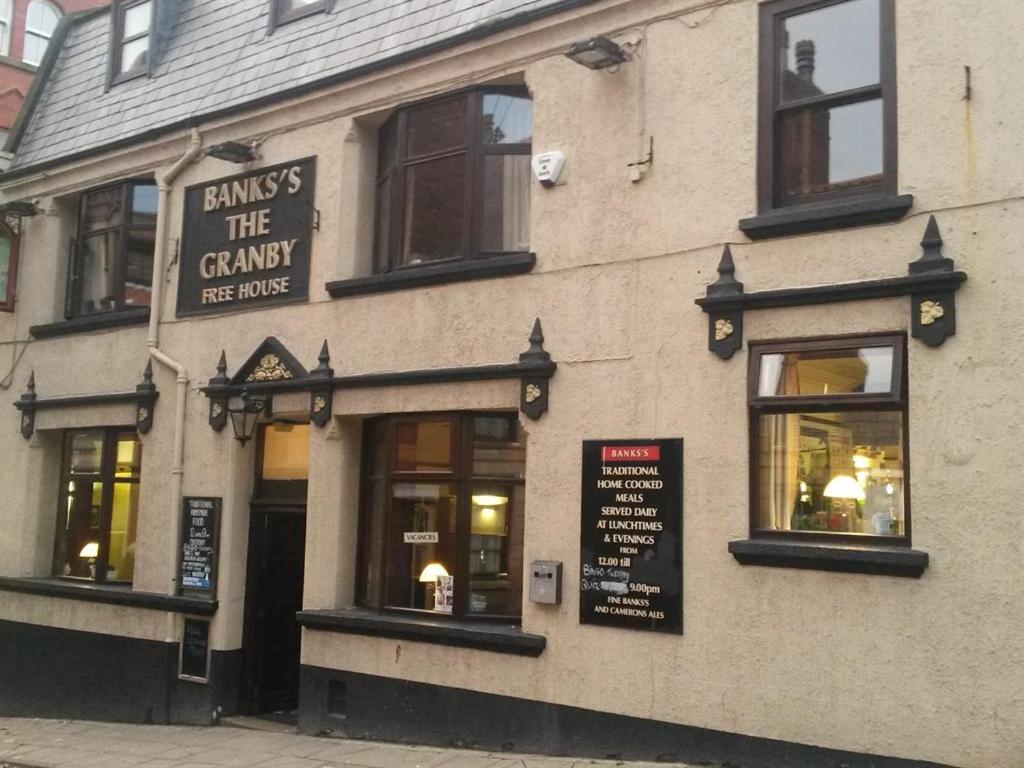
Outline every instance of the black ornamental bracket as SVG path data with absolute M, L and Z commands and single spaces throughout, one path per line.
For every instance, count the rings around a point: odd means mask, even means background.
M 908 265 L 908 274 L 903 276 L 828 285 L 746 292 L 742 283 L 735 279 L 735 267 L 729 245 L 725 246 L 718 268 L 718 279 L 707 287 L 705 296 L 694 301 L 708 316 L 708 349 L 724 360 L 730 359 L 743 345 L 743 315 L 746 310 L 778 308 L 906 296 L 911 297 L 911 335 L 930 347 L 937 347 L 956 332 L 955 294 L 967 279 L 966 273 L 955 269 L 953 260 L 942 256 L 942 242 L 935 216 L 930 216 L 922 242 L 923 255 Z
M 21 412 L 20 431 L 24 439 L 28 439 L 34 434 L 36 412 L 45 409 L 66 408 L 112 404 L 132 404 L 136 405 L 135 424 L 140 434 L 147 434 L 152 427 L 154 409 L 159 393 L 152 379 L 152 365 L 149 361 L 143 373 L 142 380 L 136 387 L 136 391 L 42 398 L 37 397 L 34 371 L 31 372 L 25 391 L 13 405 Z
M 337 390 L 494 380 L 516 379 L 520 381 L 520 411 L 530 419 L 538 419 L 547 411 L 549 403 L 549 385 L 557 366 L 543 346 L 544 340 L 541 324 L 537 318 L 530 335 L 528 350 L 520 355 L 517 363 L 343 375 L 337 377 L 330 365 L 330 356 L 326 339 L 321 348 L 317 366 L 308 373 L 275 338 L 270 337 L 232 378 L 227 377 L 226 355 L 222 352 L 216 374 L 202 390 L 209 399 L 209 424 L 218 432 L 226 425 L 230 397 L 246 394 L 267 397 L 286 392 L 310 392 L 310 421 L 321 427 L 329 424 L 332 414 L 333 392 Z M 249 371 L 254 359 L 260 363 Z

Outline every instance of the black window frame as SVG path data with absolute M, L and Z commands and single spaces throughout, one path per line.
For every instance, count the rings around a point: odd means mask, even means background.
M 506 255 L 526 254 L 531 251 L 481 250 L 483 211 L 484 159 L 490 155 L 532 155 L 532 129 L 530 143 L 485 143 L 482 139 L 484 97 L 488 95 L 506 95 L 533 100 L 525 84 L 503 86 L 474 86 L 401 106 L 381 126 L 378 133 L 378 155 L 374 189 L 374 222 L 373 267 L 374 274 L 420 269 L 441 264 L 456 264 Z M 462 253 L 456 257 L 429 260 L 412 264 L 402 264 L 400 251 L 403 238 L 406 169 L 423 163 L 461 155 L 466 158 L 464 185 L 465 197 L 464 221 L 465 229 Z M 467 99 L 467 137 L 464 145 L 410 158 L 405 154 L 408 143 L 408 117 L 413 111 L 460 99 Z M 381 227 L 380 189 L 387 179 L 391 181 L 391 193 L 388 208 L 392 215 L 388 225 L 389 252 L 382 255 L 379 235 Z M 385 141 L 390 133 L 394 143 L 393 163 L 385 167 L 384 159 L 388 153 Z
M 763 215 L 804 206 L 827 205 L 895 195 L 897 190 L 897 171 L 895 10 L 893 0 L 879 0 L 879 65 L 879 84 L 791 102 L 780 107 L 779 47 L 784 21 L 789 17 L 844 3 L 851 0 L 776 0 L 760 5 L 757 195 L 759 213 Z M 883 168 L 881 181 L 862 184 L 843 189 L 803 195 L 785 200 L 779 199 L 778 184 L 780 158 L 778 154 L 779 116 L 786 112 L 811 106 L 835 107 L 877 99 L 882 99 L 882 131 Z
M 285 7 L 288 0 L 269 0 L 269 18 L 268 27 L 271 32 L 277 27 L 313 15 L 330 11 L 333 0 L 318 0 L 305 6 L 289 8 Z
M 10 245 L 7 273 L 7 285 L 5 294 L 0 294 L 0 312 L 15 312 L 17 272 L 20 238 L 5 220 L 0 219 L 0 237 L 8 238 Z
M 880 333 L 757 341 L 749 343 L 748 369 L 749 527 L 750 539 L 783 543 L 823 543 L 845 546 L 853 545 L 910 548 L 912 543 L 911 483 L 908 386 L 907 365 L 907 337 L 903 332 Z M 855 411 L 883 411 L 901 413 L 904 529 L 902 535 L 880 535 L 848 532 L 776 531 L 759 527 L 759 424 L 761 416 L 775 414 Z M 806 351 L 823 353 L 864 347 L 887 347 L 893 349 L 892 389 L 883 393 L 846 393 L 834 395 L 798 396 L 758 396 L 761 356 Z
M 159 0 L 115 0 L 111 6 L 111 33 L 110 70 L 109 83 L 113 85 L 149 75 L 152 67 L 157 12 Z M 145 33 L 139 33 L 128 38 L 124 38 L 124 17 L 129 9 L 150 2 L 149 27 Z M 121 68 L 124 45 L 143 38 L 147 36 L 149 41 L 145 65 L 121 72 Z
M 128 243 L 128 230 L 142 228 L 132 222 L 134 211 L 132 206 L 135 188 L 141 186 L 157 187 L 154 179 L 131 179 L 83 191 L 79 197 L 76 235 L 71 242 L 69 252 L 64 317 L 69 320 L 86 317 L 108 316 L 140 309 L 148 305 L 126 304 L 124 300 L 124 291 L 126 282 L 125 249 Z M 84 240 L 99 233 L 117 231 L 119 236 L 119 246 L 114 265 L 117 295 L 112 308 L 85 313 L 80 312 L 82 282 L 81 275 Z M 96 232 L 85 232 L 86 203 L 88 196 L 120 188 L 121 194 L 122 217 L 118 225 Z M 156 217 L 153 218 L 154 247 L 155 247 Z M 153 281 L 159 278 L 153 274 Z
M 63 430 L 62 438 L 60 486 L 53 554 L 53 576 L 57 578 L 88 583 L 125 585 L 133 582 L 107 579 L 115 483 L 141 484 L 142 466 L 142 446 L 136 427 L 128 425 L 110 427 L 87 427 Z M 62 523 L 67 513 L 69 482 L 87 473 L 72 474 L 70 470 L 70 453 L 73 436 L 86 432 L 103 433 L 103 446 L 99 473 L 89 473 L 102 483 L 103 489 L 99 514 L 98 556 L 95 561 L 94 576 L 88 577 L 64 575 L 63 568 L 66 544 Z M 127 434 L 139 443 L 139 478 L 116 478 L 117 442 Z
M 359 607 L 397 616 L 420 617 L 450 621 L 521 623 L 522 598 L 528 588 L 524 573 L 520 573 L 521 585 L 519 610 L 515 615 L 476 613 L 469 612 L 471 537 L 471 491 L 474 486 L 487 485 L 514 486 L 519 493 L 525 493 L 525 465 L 523 478 L 473 474 L 473 454 L 475 445 L 474 418 L 496 417 L 513 421 L 513 431 L 523 446 L 526 436 L 515 411 L 477 411 L 432 412 L 392 414 L 369 418 L 363 424 L 362 461 L 360 476 L 356 593 L 355 603 Z M 390 572 L 388 557 L 388 532 L 391 527 L 393 484 L 402 482 L 443 483 L 456 490 L 456 552 L 459 559 L 454 572 L 453 609 L 451 613 L 432 610 L 386 605 Z M 403 423 L 424 423 L 430 421 L 447 421 L 455 425 L 452 443 L 452 469 L 429 471 L 396 470 L 394 466 L 396 425 Z M 371 553 L 370 517 L 372 513 L 371 494 L 373 482 L 383 482 L 385 506 L 379 551 Z M 370 556 L 376 556 L 380 565 L 379 602 L 375 605 L 368 600 L 367 565 Z M 368 476 L 367 457 L 375 450 L 382 450 L 386 465 L 381 475 Z M 373 445 L 374 425 L 384 427 L 386 434 L 384 446 Z M 518 534 L 525 544 L 525 514 L 522 529 Z

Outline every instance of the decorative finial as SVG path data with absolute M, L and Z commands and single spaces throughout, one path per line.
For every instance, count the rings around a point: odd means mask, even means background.
M 30 376 L 27 385 L 27 393 L 34 395 L 35 391 L 35 386 L 34 369 L 30 372 Z
M 334 372 L 330 366 L 330 357 L 327 339 L 324 339 L 318 358 L 318 366 L 310 372 L 310 376 L 316 378 L 331 378 Z
M 921 243 L 923 254 L 919 259 L 909 264 L 909 274 L 936 271 L 954 271 L 954 260 L 942 256 L 943 241 L 941 237 L 935 216 L 930 215 Z
M 149 359 L 143 373 L 143 382 L 147 384 L 152 384 L 153 375 L 152 364 L 152 359 Z
M 743 284 L 735 279 L 735 266 L 729 244 L 725 244 L 717 270 L 719 278 L 707 287 L 706 296 L 738 295 L 743 293 Z
M 527 352 L 520 354 L 519 358 L 521 363 L 542 364 L 548 364 L 551 360 L 549 353 L 545 351 L 543 347 L 544 337 L 540 319 L 536 318 L 529 338 L 530 346 Z
M 230 382 L 230 381 L 226 373 L 227 369 L 226 354 L 223 349 L 216 367 L 216 375 L 209 380 L 210 386 L 227 386 Z

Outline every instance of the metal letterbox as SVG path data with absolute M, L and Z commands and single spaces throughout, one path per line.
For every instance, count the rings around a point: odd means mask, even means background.
M 530 600 L 535 603 L 546 604 L 560 604 L 562 589 L 562 563 L 557 561 L 534 561 L 530 567 Z

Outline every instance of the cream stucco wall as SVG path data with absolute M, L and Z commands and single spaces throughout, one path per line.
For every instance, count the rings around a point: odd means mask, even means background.
M 522 697 L 771 738 L 983 768 L 1019 765 L 1024 749 L 1024 616 L 1019 605 L 1024 573 L 1024 523 L 1018 511 L 1023 349 L 1016 287 L 1024 280 L 1024 155 L 1017 125 L 1024 112 L 1024 17 L 1019 0 L 897 0 L 899 191 L 916 196 L 910 215 L 898 223 L 751 243 L 737 230 L 738 219 L 755 213 L 757 1 L 744 0 L 707 7 L 679 0 L 597 4 L 305 98 L 201 127 L 205 143 L 263 135 L 259 167 L 316 154 L 321 230 L 313 235 L 309 303 L 184 320 L 173 317 L 177 270 L 169 269 L 160 345 L 189 370 L 184 493 L 225 497 L 215 647 L 240 647 L 253 449 L 208 428 L 202 387 L 224 347 L 232 372 L 266 336 L 275 335 L 310 368 L 325 337 L 337 375 L 513 362 L 538 316 L 558 370 L 551 384 L 551 410 L 528 430 L 525 558 L 563 560 L 567 587 L 560 607 L 523 604 L 523 629 L 548 637 L 539 659 L 305 630 L 303 663 Z M 706 350 L 707 318 L 693 303 L 713 278 L 723 243 L 732 242 L 738 277 L 749 291 L 904 275 L 931 213 L 937 214 L 947 254 L 970 279 L 957 295 L 958 333 L 937 350 L 909 341 L 911 491 L 915 546 L 932 560 L 921 580 L 739 566 L 726 543 L 748 535 L 746 353 L 723 363 Z M 535 99 L 534 150 L 562 149 L 568 158 L 566 186 L 533 189 L 531 245 L 538 265 L 529 275 L 338 300 L 328 297 L 324 282 L 368 273 L 375 124 L 402 101 L 499 78 L 525 79 Z M 684 543 L 684 635 L 675 637 L 578 624 L 580 445 L 582 439 L 682 436 L 685 440 Z M 312 430 L 305 606 L 346 607 L 353 599 L 360 418 L 375 413 L 517 407 L 517 383 L 487 382 L 337 392 L 331 426 Z M 0 375 L 17 359 L 30 325 L 59 319 L 72 195 L 106 180 L 165 170 L 185 149 L 184 135 L 9 183 L 9 198 L 39 198 L 46 214 L 26 223 L 16 316 L 0 316 Z M 33 440 L 22 441 L 14 408 L 0 408 L 1 481 L 10 502 L 0 506 L 0 576 L 46 575 L 52 544 L 59 429 L 129 422 L 132 414 L 100 409 L 46 411 Z M 40 398 L 134 388 L 146 360 L 145 329 L 126 329 L 31 342 L 17 364 L 6 397 L 13 401 L 34 368 Z M 168 538 L 174 375 L 159 366 L 154 377 L 161 393 L 152 431 L 146 436 L 135 590 L 167 592 L 172 574 Z M 909 301 L 904 298 L 746 313 L 746 340 L 909 329 Z M 154 639 L 175 635 L 160 613 L 0 592 L 0 618 Z M 569 42 L 599 32 L 641 41 L 638 59 L 613 74 L 585 71 L 560 55 Z M 214 159 L 202 159 L 178 178 L 171 198 L 169 238 L 181 236 L 182 188 L 238 170 Z M 638 184 L 626 168 L 646 150 L 641 134 L 655 137 L 655 164 Z M 964 102 L 964 65 L 972 66 L 973 99 Z

